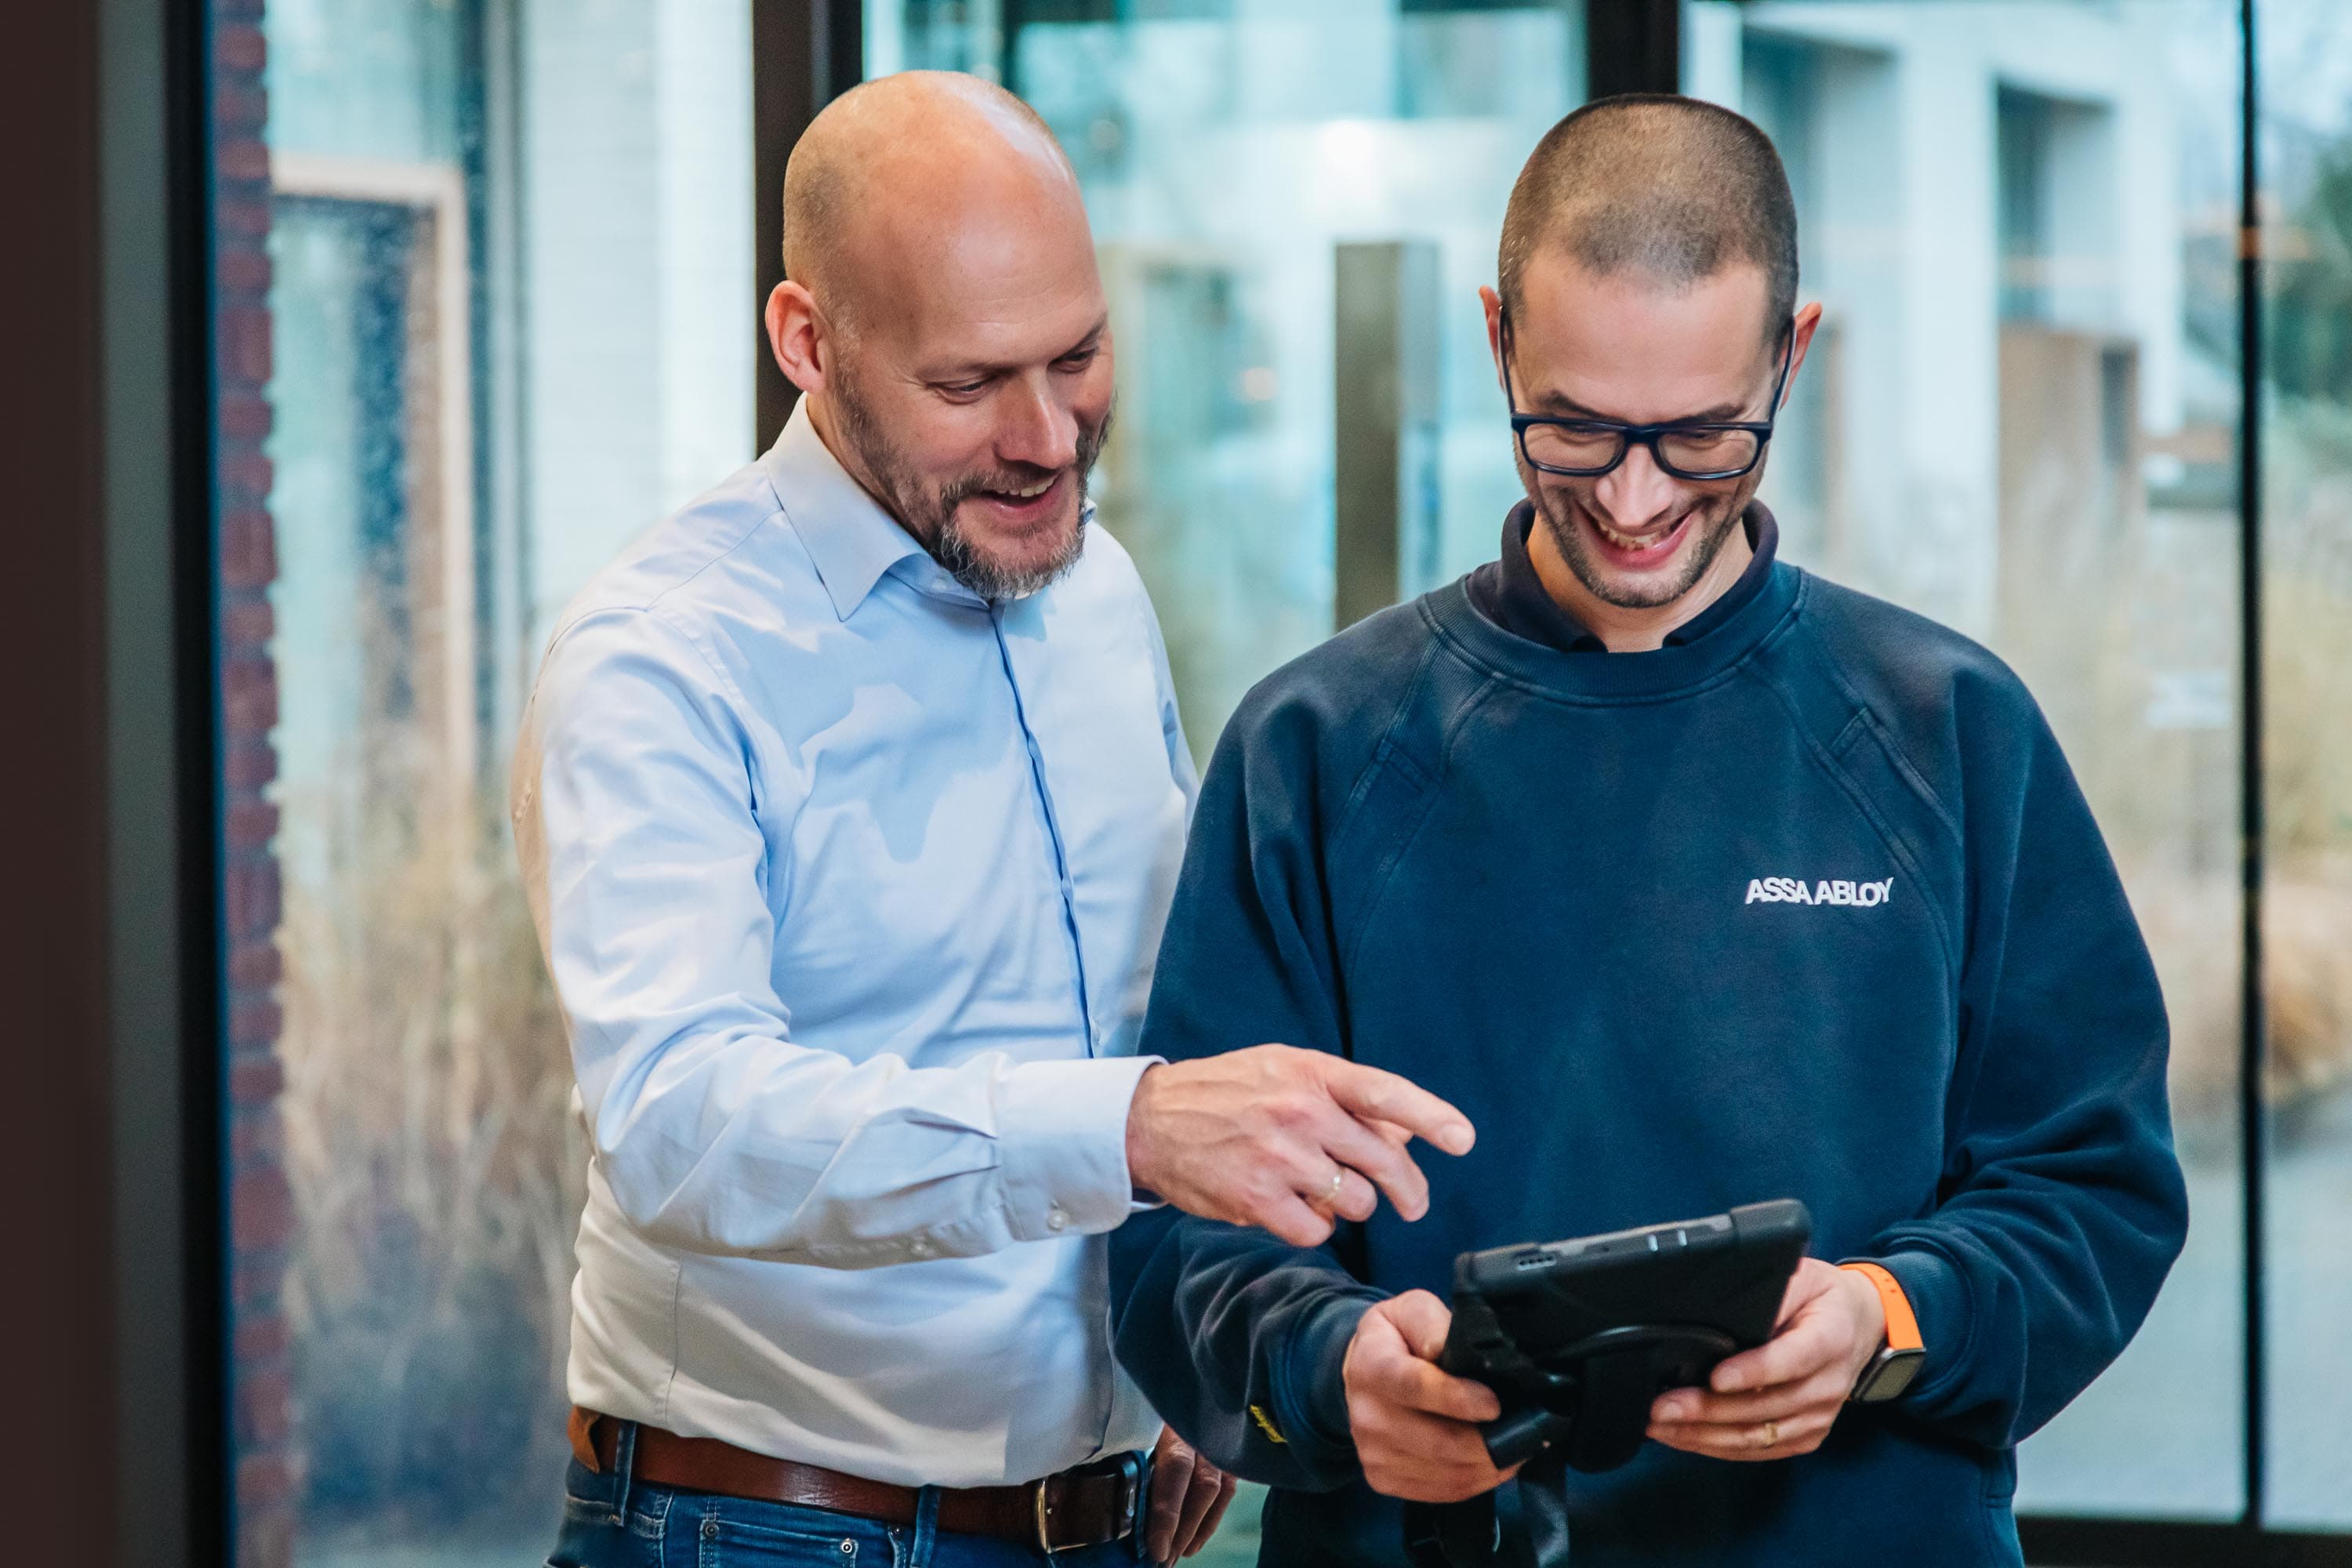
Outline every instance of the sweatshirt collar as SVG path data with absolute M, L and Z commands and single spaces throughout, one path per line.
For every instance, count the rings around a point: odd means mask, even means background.
M 1669 641 L 1659 649 L 1594 657 L 1507 630 L 1473 596 L 1476 574 L 1462 578 L 1423 597 L 1419 608 L 1441 638 L 1477 668 L 1570 702 L 1616 703 L 1667 700 L 1713 684 L 1777 635 L 1801 605 L 1806 574 L 1786 563 L 1767 559 L 1751 588 L 1725 595 L 1708 612 L 1721 611 L 1690 641 Z

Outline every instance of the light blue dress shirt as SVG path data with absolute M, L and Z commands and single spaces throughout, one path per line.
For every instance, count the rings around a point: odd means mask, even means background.
M 593 580 L 560 620 L 523 721 L 511 779 L 518 857 L 569 1034 L 591 1156 L 568 1371 L 571 1398 L 598 1411 L 882 1480 L 960 1486 L 1018 1482 L 1154 1438 L 1159 1423 L 1109 1354 L 1104 1233 L 1131 1212 L 1124 1121 L 1143 1062 L 1132 1056 L 1195 787 L 1155 616 L 1129 556 L 1097 527 L 1070 573 L 1035 595 L 992 607 L 956 583 L 840 468 L 802 409 L 766 455 L 657 526 Z

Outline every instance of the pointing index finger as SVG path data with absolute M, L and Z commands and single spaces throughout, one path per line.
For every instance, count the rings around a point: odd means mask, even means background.
M 1325 1087 L 1338 1105 L 1360 1121 L 1389 1122 L 1454 1155 L 1465 1154 L 1475 1143 L 1475 1131 L 1467 1117 L 1451 1104 L 1396 1074 L 1333 1058 L 1324 1075 Z

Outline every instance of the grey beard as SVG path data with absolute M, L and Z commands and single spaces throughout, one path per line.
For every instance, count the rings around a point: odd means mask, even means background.
M 1021 599 L 1037 592 L 1062 577 L 1082 555 L 1087 526 L 1084 468 L 1078 477 L 1080 509 L 1076 524 L 1064 546 L 1049 561 L 1026 570 L 1013 570 L 981 556 L 956 521 L 956 508 L 963 497 L 959 494 L 947 502 L 932 539 L 925 543 L 932 556 L 959 583 L 978 596 L 992 603 Z
M 1027 597 L 1065 575 L 1082 555 L 1087 527 L 1086 506 L 1088 478 L 1111 428 L 1112 413 L 1108 412 L 1100 425 L 1080 438 L 1073 468 L 1077 492 L 1078 520 L 1066 542 L 1047 562 L 1028 570 L 1013 570 L 982 557 L 955 521 L 961 502 L 986 487 L 979 478 L 960 480 L 932 497 L 924 497 L 917 484 L 905 477 L 905 464 L 845 376 L 836 381 L 833 395 L 843 434 L 883 489 L 891 509 L 908 531 L 955 580 L 982 599 L 994 603 Z

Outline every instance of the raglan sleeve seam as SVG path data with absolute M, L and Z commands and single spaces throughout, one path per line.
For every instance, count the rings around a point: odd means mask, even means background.
M 1421 701 L 1430 663 L 1439 653 L 1433 642 L 1407 696 L 1383 730 L 1366 773 L 1366 781 L 1340 829 L 1329 840 L 1335 847 L 1347 841 L 1347 831 L 1371 795 L 1371 784 L 1382 771 L 1394 771 L 1410 777 L 1414 788 L 1414 799 L 1409 820 L 1401 822 L 1344 931 L 1336 931 L 1338 971 L 1343 984 L 1353 972 L 1358 948 L 1371 926 L 1395 873 L 1411 850 L 1438 795 L 1438 784 L 1461 727 L 1494 688 L 1492 679 L 1483 679 L 1461 698 L 1443 725 L 1434 767 L 1426 771 L 1393 738 Z
M 1776 674 L 1759 669 L 1754 677 L 1789 713 L 1795 728 L 1814 758 L 1899 865 L 1908 871 L 1919 887 L 1921 899 L 1934 921 L 1956 985 L 1958 978 L 1958 926 L 1954 912 L 1947 910 L 1937 896 L 1915 847 L 1894 827 L 1869 789 L 1846 764 L 1845 755 L 1852 748 L 1824 742 L 1806 725 L 1802 701 Z M 1832 741 L 1840 741 L 1868 710 L 1865 704 Z M 1860 698 L 1839 682 L 1840 694 L 1858 702 Z

